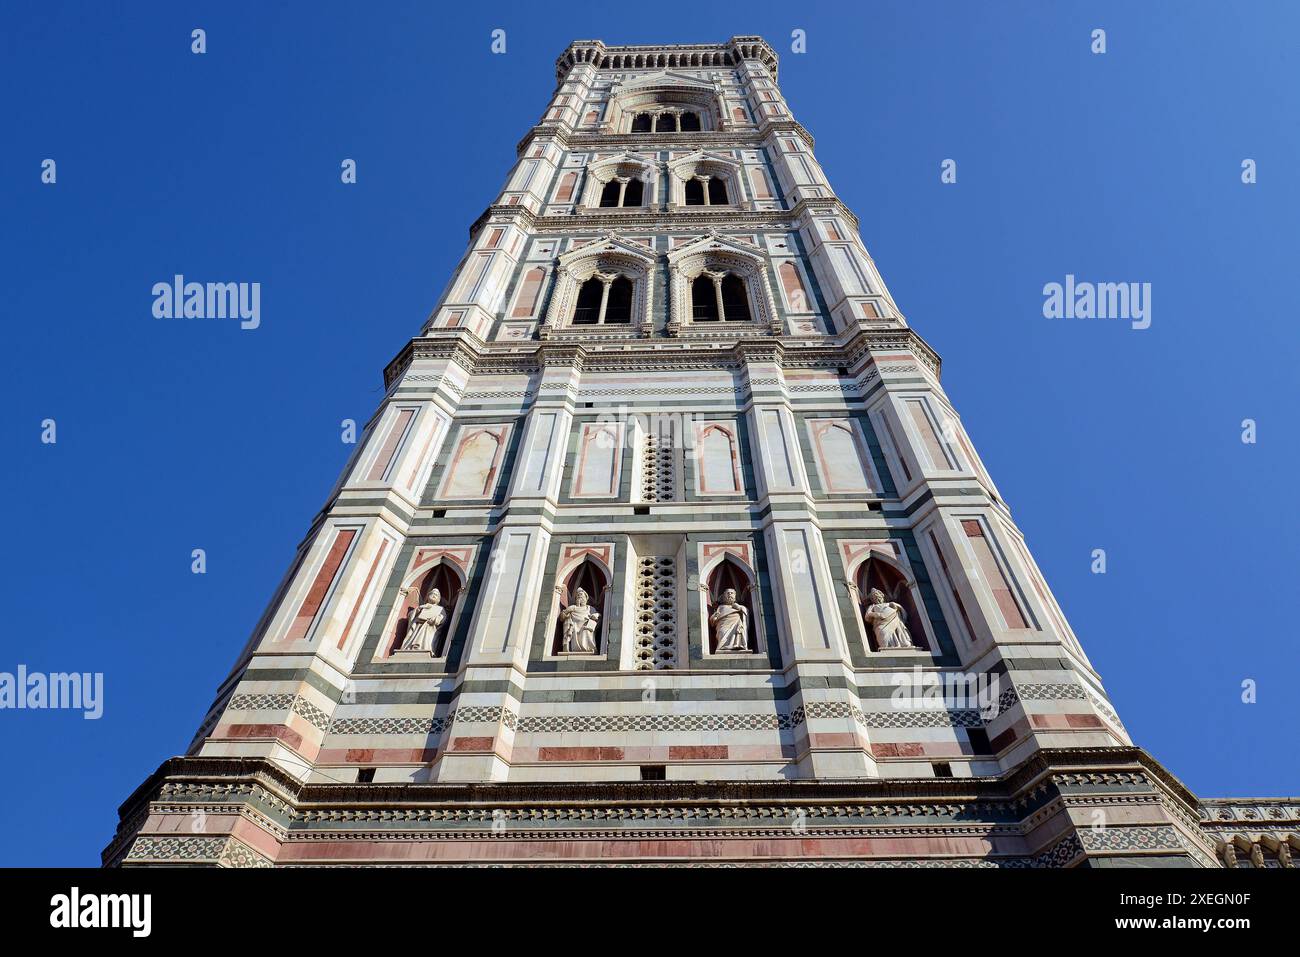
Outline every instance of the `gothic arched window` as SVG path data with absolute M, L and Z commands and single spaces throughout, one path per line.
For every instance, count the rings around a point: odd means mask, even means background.
M 681 116 L 680 126 L 682 131 L 700 131 L 701 128 L 699 114 L 692 112 L 684 112 Z
M 583 282 L 579 290 L 571 324 L 575 325 L 630 324 L 632 320 L 635 287 L 632 279 L 625 275 L 598 272 Z
M 580 289 L 572 321 L 575 324 L 596 324 L 599 320 L 603 296 L 603 284 L 599 278 L 593 276 L 584 282 Z
M 705 192 L 703 183 L 697 179 L 691 179 L 686 181 L 684 188 L 684 193 L 685 205 L 705 205 Z
M 678 132 L 677 117 L 674 113 L 660 113 L 656 119 L 655 128 L 655 132 Z
M 727 205 L 729 202 L 726 181 L 720 177 L 714 176 L 708 180 L 708 201 L 709 205 Z
M 630 132 L 636 133 L 645 132 L 651 132 L 651 115 L 646 113 L 635 114 Z
M 606 182 L 602 188 L 598 204 L 601 208 L 637 207 L 642 205 L 644 194 L 644 182 L 638 177 L 623 178 L 615 177 Z
M 633 293 L 633 283 L 626 277 L 621 275 L 610 282 L 603 322 L 607 324 L 616 323 L 631 323 Z
M 727 321 L 751 321 L 751 313 L 745 284 L 741 278 L 734 274 L 728 274 L 721 279 L 720 288 L 722 303 L 723 319 Z
M 693 280 L 691 289 L 692 295 L 692 318 L 694 322 L 711 321 L 719 320 L 717 294 L 712 278 L 706 274 L 701 274 Z
M 864 561 L 857 571 L 856 580 L 861 605 L 860 616 L 869 602 L 869 594 L 872 589 L 878 589 L 885 595 L 886 601 L 901 605 L 906 615 L 905 623 L 916 647 L 927 648 L 927 637 L 919 614 L 912 597 L 911 590 L 904 576 L 894 566 L 873 557 Z M 874 636 L 870 636 L 874 647 L 875 641 Z

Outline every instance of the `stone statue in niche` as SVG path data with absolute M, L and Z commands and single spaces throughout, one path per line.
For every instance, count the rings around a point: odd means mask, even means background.
M 437 647 L 438 634 L 446 619 L 446 612 L 441 603 L 441 596 L 438 588 L 433 588 L 423 603 L 408 612 L 408 628 L 406 638 L 399 650 L 406 651 L 425 651 L 433 655 Z
M 726 588 L 722 594 L 709 618 L 710 625 L 715 628 L 716 642 L 715 653 L 749 653 L 749 610 L 738 602 L 737 591 L 733 588 Z
M 587 592 L 581 588 L 577 588 L 574 600 L 560 612 L 563 638 L 562 651 L 566 653 L 579 654 L 597 654 L 597 647 L 595 632 L 600 615 L 591 608 Z
M 906 624 L 906 612 L 900 604 L 886 600 L 885 593 L 874 587 L 868 594 L 868 604 L 864 616 L 867 624 L 874 634 L 879 649 L 892 648 L 916 648 Z

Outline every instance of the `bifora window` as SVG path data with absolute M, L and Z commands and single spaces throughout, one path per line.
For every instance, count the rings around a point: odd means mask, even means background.
M 644 185 L 641 179 L 636 177 L 615 177 L 605 184 L 602 190 L 599 203 L 600 208 L 640 207 L 643 203 Z
M 684 185 L 684 195 L 685 205 L 691 206 L 702 205 L 726 205 L 730 203 L 727 183 L 725 179 L 719 176 L 699 175 L 687 180 Z
M 582 284 L 578 295 L 572 325 L 630 324 L 631 320 L 633 297 L 633 284 L 627 276 L 597 273 Z
M 693 322 L 734 321 L 749 322 L 753 318 L 745 281 L 737 275 L 706 270 L 694 279 L 691 286 L 692 308 L 692 318 Z

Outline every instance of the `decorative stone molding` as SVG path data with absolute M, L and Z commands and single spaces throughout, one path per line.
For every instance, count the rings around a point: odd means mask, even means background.
M 644 247 L 627 241 L 611 232 L 602 240 L 573 249 L 559 257 L 555 285 L 540 331 L 543 339 L 559 339 L 575 337 L 611 336 L 626 337 L 630 334 L 647 335 L 651 332 L 655 260 Z M 623 324 L 573 326 L 572 321 L 580 287 L 590 278 L 623 275 L 630 279 L 633 285 L 631 323 Z
M 690 336 L 733 337 L 749 333 L 780 335 L 781 329 L 767 275 L 767 259 L 764 251 L 754 244 L 712 232 L 667 253 L 669 272 L 669 310 L 668 335 L 681 337 Z M 705 324 L 691 322 L 691 282 L 702 273 L 713 270 L 735 274 L 742 279 L 748 296 L 751 318 L 749 322 L 717 321 Z
M 659 169 L 652 155 L 625 151 L 593 162 L 587 167 L 587 174 L 581 197 L 575 208 L 575 212 L 584 216 L 598 211 L 605 217 L 613 215 L 643 218 L 647 210 L 656 206 L 655 199 L 658 189 Z M 612 180 L 627 180 L 634 177 L 640 179 L 643 185 L 643 202 L 637 206 L 600 207 L 603 188 Z
M 717 864 L 729 841 L 783 840 L 797 818 L 806 822 L 789 857 L 771 862 L 830 866 L 930 866 L 936 859 L 867 854 L 848 858 L 810 854 L 810 844 L 847 837 L 859 842 L 878 840 L 994 840 L 995 850 L 978 855 L 951 852 L 942 861 L 973 867 L 1072 867 L 1090 857 L 1163 855 L 1210 865 L 1179 829 L 1182 823 L 1070 829 L 1046 849 L 1033 851 L 1028 842 L 1037 829 L 1063 814 L 1055 782 L 1069 776 L 1109 783 L 1089 796 L 1098 808 L 1131 806 L 1134 800 L 1152 801 L 1151 781 L 1173 779 L 1138 748 L 1107 749 L 1046 749 L 1001 778 L 865 779 L 851 781 L 609 782 L 591 784 L 580 792 L 561 784 L 442 785 L 305 784 L 263 760 L 233 758 L 176 758 L 165 763 L 122 809 L 123 829 L 105 854 L 106 864 L 193 863 L 215 866 L 267 866 L 271 861 L 228 835 L 139 835 L 150 813 L 249 814 L 278 844 L 353 843 L 378 847 L 388 843 L 529 841 L 536 848 L 529 860 L 546 860 L 544 849 L 575 840 L 629 841 L 646 839 L 708 842 L 713 856 L 685 863 Z M 1293 829 L 1279 837 L 1227 836 L 1218 846 L 1226 866 L 1286 867 L 1300 839 Z M 503 709 L 487 708 L 475 720 L 507 720 Z M 534 732 L 533 719 L 523 717 L 513 725 L 521 733 Z M 1193 808 L 1165 786 L 1160 799 Z M 574 732 L 591 731 L 587 725 L 574 723 Z M 393 863 L 378 853 L 374 863 Z

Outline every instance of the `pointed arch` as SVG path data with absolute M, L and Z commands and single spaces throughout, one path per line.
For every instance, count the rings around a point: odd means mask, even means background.
M 439 593 L 440 601 L 445 613 L 444 623 L 435 635 L 432 657 L 445 657 L 449 648 L 459 606 L 466 584 L 463 570 L 455 563 L 444 557 L 418 570 L 413 580 L 404 585 L 405 594 L 394 623 L 390 630 L 390 638 L 385 655 L 390 656 L 400 648 L 406 637 L 410 623 L 409 616 L 411 611 L 427 600 L 435 588 Z
M 632 326 L 644 330 L 650 325 L 653 259 L 646 248 L 622 239 L 611 233 L 608 239 L 577 248 L 561 256 L 540 333 L 543 339 L 568 338 L 571 327 L 580 327 L 583 335 Z M 607 287 L 612 295 L 614 312 L 610 314 L 610 300 L 605 297 Z M 631 290 L 629 307 L 627 292 Z
M 869 595 L 872 589 L 879 589 L 885 596 L 887 601 L 898 603 L 904 610 L 906 624 L 916 647 L 929 650 L 929 635 L 914 598 L 912 584 L 905 575 L 894 563 L 886 561 L 879 553 L 874 552 L 858 565 L 854 579 L 858 601 L 858 613 L 861 617 L 870 603 Z M 866 633 L 871 650 L 879 652 L 874 635 L 868 629 Z
M 756 625 L 757 610 L 753 601 L 754 581 L 750 572 L 729 554 L 719 561 L 708 575 L 708 596 L 706 620 L 710 619 L 728 589 L 735 589 L 737 603 L 747 608 L 747 651 L 753 652 L 758 648 Z M 710 623 L 708 637 L 710 654 L 717 654 L 718 635 L 716 627 Z
M 608 623 L 607 618 L 610 578 L 603 564 L 598 562 L 589 553 L 568 573 L 560 590 L 559 600 L 551 635 L 551 655 L 567 654 L 564 650 L 564 623 L 561 612 L 576 600 L 579 588 L 585 591 L 590 607 L 601 613 L 594 630 L 597 655 L 605 654 L 607 647 L 606 637 Z

